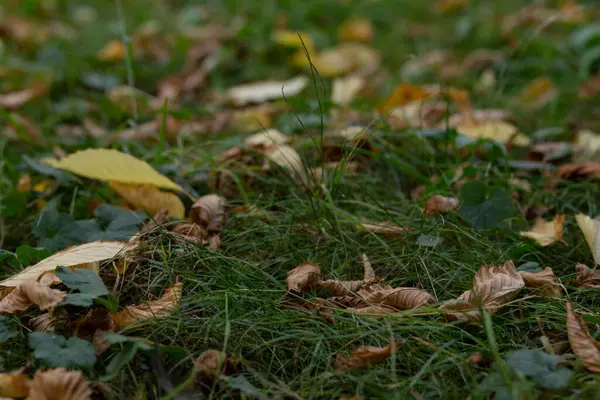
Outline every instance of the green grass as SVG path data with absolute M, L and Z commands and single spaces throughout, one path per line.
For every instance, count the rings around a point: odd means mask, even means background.
M 99 139 L 58 136 L 55 128 L 64 123 L 80 125 L 90 116 L 110 132 L 163 115 L 161 111 L 135 116 L 105 99 L 102 92 L 83 83 L 92 71 L 128 83 L 126 62 L 102 63 L 95 59 L 96 52 L 109 40 L 121 38 L 120 24 L 125 22 L 128 34 L 151 18 L 161 22 L 161 38 L 173 43 L 172 59 L 164 64 L 135 58 L 130 60 L 135 87 L 153 94 L 160 79 L 178 72 L 192 43 L 178 34 L 178 18 L 189 1 L 124 1 L 124 21 L 111 2 L 89 1 L 99 12 L 95 22 L 78 24 L 71 19 L 79 2 L 58 2 L 56 9 L 42 13 L 39 2 L 30 0 L 19 6 L 5 6 L 4 12 L 43 22 L 54 18 L 73 25 L 78 35 L 71 41 L 53 39 L 41 45 L 19 44 L 3 37 L 5 64 L 27 78 L 53 71 L 51 92 L 16 111 L 39 126 L 47 142 L 43 145 L 0 137 L 0 200 L 4 208 L 0 220 L 0 248 L 12 252 L 22 244 L 37 245 L 31 228 L 40 211 L 37 200 L 59 198 L 60 209 L 79 219 L 91 218 L 87 203 L 93 199 L 115 204 L 118 198 L 102 183 L 81 179 L 75 183 L 54 184 L 48 194 L 16 192 L 19 176 L 29 172 L 36 183 L 46 178 L 23 161 L 23 154 L 35 159 L 52 155 L 53 145 L 68 151 L 111 145 L 145 160 L 198 196 L 220 190 L 228 199 L 228 217 L 223 229 L 221 250 L 213 252 L 165 233 L 155 235 L 142 251 L 138 265 L 126 277 L 118 299 L 121 305 L 134 304 L 161 293 L 178 279 L 185 285 L 180 307 L 171 317 L 122 330 L 123 335 L 141 337 L 173 348 L 163 351 L 163 361 L 176 385 L 189 378 L 194 359 L 206 349 L 220 349 L 242 360 L 242 374 L 267 398 L 334 399 L 359 395 L 361 399 L 486 398 L 477 390 L 490 368 L 471 364 L 466 359 L 476 352 L 495 362 L 520 348 L 544 349 L 540 337 L 545 334 L 555 346 L 567 343 L 564 305 L 567 300 L 596 316 L 600 302 L 595 290 L 575 288 L 575 263 L 593 264 L 591 253 L 573 217 L 565 223 L 564 242 L 542 248 L 518 235 L 533 223 L 525 218 L 528 205 L 551 207 L 553 213 L 596 215 L 600 190 L 596 181 L 562 182 L 548 191 L 549 177 L 535 172 L 525 175 L 533 189 L 515 203 L 516 215 L 491 231 L 472 230 L 457 213 L 425 218 L 409 193 L 420 184 L 428 185 L 428 193 L 456 194 L 450 180 L 459 164 L 470 162 L 474 176 L 492 186 L 508 188 L 508 180 L 519 175 L 506 161 L 524 159 L 527 151 L 512 149 L 506 156 L 491 152 L 482 156 L 474 149 L 465 154 L 444 140 L 420 136 L 418 129 L 393 130 L 381 119 L 372 120 L 368 141 L 374 150 L 358 149 L 355 158 L 363 161 L 357 174 L 339 174 L 323 183 L 326 190 L 305 190 L 280 169 L 262 171 L 262 160 L 253 166 L 220 164 L 219 155 L 232 146 L 241 145 L 248 132 L 228 131 L 165 143 L 114 142 L 107 136 Z M 320 49 L 337 44 L 336 29 L 347 17 L 362 16 L 372 20 L 376 33 L 372 46 L 381 52 L 387 78 L 377 92 L 353 103 L 352 108 L 367 113 L 402 79 L 399 68 L 410 59 L 437 48 L 451 49 L 459 58 L 481 48 L 502 49 L 506 59 L 494 68 L 499 79 L 493 92 L 470 97 L 475 108 L 498 108 L 510 111 L 521 131 L 539 141 L 573 139 L 574 126 L 598 127 L 598 97 L 582 101 L 576 91 L 587 77 L 579 54 L 569 43 L 569 35 L 581 26 L 551 24 L 548 28 L 526 27 L 514 32 L 517 41 L 511 45 L 501 37 L 500 19 L 530 3 L 525 1 L 474 1 L 462 12 L 439 15 L 430 2 L 402 1 L 344 2 L 331 0 L 295 1 L 207 1 L 208 21 L 227 24 L 237 15 L 246 21 L 236 38 L 224 42 L 221 65 L 207 78 L 206 87 L 217 92 L 246 81 L 290 77 L 298 72 L 286 62 L 290 54 L 272 43 L 271 34 L 281 14 L 288 19 L 288 28 L 309 32 Z M 286 272 L 307 260 L 318 263 L 325 278 L 360 279 L 362 253 L 367 254 L 379 276 L 392 286 L 418 286 L 432 293 L 438 302 L 435 306 L 373 320 L 341 310 L 335 312 L 333 324 L 308 312 L 283 308 Z M 503 310 L 491 316 L 491 326 L 449 324 L 436 306 L 471 288 L 472 277 L 481 265 L 499 264 L 512 259 L 518 267 L 528 261 L 551 267 L 569 292 L 561 299 L 545 299 L 529 288 Z M 275 118 L 273 126 L 294 137 L 293 145 L 312 167 L 321 165 L 321 117 L 328 121 L 331 80 L 317 77 L 310 88 L 289 101 L 292 111 Z M 148 354 L 139 353 L 108 382 L 116 398 L 172 398 L 159 390 Z M 571 356 L 567 364 L 575 371 L 569 388 L 543 392 L 513 381 L 515 398 L 595 398 L 600 381 Z M 331 365 L 337 353 L 347 354 L 361 345 L 385 346 L 393 339 L 400 343 L 398 350 L 387 362 L 361 371 L 336 372 Z M 538 111 L 523 110 L 513 99 L 529 82 L 543 74 L 553 79 L 561 96 Z M 26 341 L 27 318 L 38 314 L 30 310 L 19 318 L 22 334 L 0 348 L 0 370 L 9 371 L 34 362 Z M 181 109 L 171 113 L 182 121 L 213 115 L 220 107 L 212 104 L 206 90 L 194 99 L 183 100 Z M 355 225 L 362 219 L 378 221 L 390 220 L 409 228 L 404 236 L 392 239 L 357 231 Z M 254 398 L 222 383 L 204 388 L 207 398 Z M 106 375 L 106 366 L 120 353 L 117 345 L 102 355 L 87 376 L 94 380 Z M 473 91 L 480 74 L 468 71 L 444 84 Z M 226 170 L 239 178 L 232 191 L 216 185 L 218 173 Z M 433 248 L 417 245 L 419 235 L 438 236 L 443 240 Z M 0 259 L 0 276 L 7 277 L 19 270 Z M 440 83 L 434 71 L 413 81 L 418 84 Z M 109 290 L 116 279 L 109 267 L 101 272 Z M 555 136 L 542 137 L 542 129 L 555 128 Z M 590 322 L 590 332 L 597 338 L 599 325 Z M 425 27 L 426 34 L 416 36 L 416 24 Z M 254 207 L 248 212 L 235 211 L 239 206 Z M 60 331 L 69 335 L 73 328 L 67 324 Z M 79 315 L 85 312 L 74 308 L 66 311 Z M 2 91 L 12 83 L 0 81 Z

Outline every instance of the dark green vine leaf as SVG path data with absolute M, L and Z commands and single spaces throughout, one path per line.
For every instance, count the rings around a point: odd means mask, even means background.
M 84 369 L 92 367 L 96 361 L 95 348 L 90 342 L 74 337 L 67 339 L 63 336 L 55 334 L 42 332 L 29 333 L 29 345 L 34 351 L 33 355 L 49 367 L 54 368 L 59 367 Z
M 463 219 L 476 229 L 492 229 L 498 226 L 502 221 L 513 216 L 514 212 L 512 203 L 512 199 L 508 193 L 501 188 L 489 189 L 482 181 L 474 181 L 466 183 L 462 188 L 460 195 L 461 203 L 459 214 Z

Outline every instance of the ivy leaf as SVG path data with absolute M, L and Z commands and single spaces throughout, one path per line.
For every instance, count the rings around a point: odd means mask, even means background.
M 239 390 L 243 393 L 247 394 L 251 397 L 262 398 L 268 398 L 264 394 L 249 381 L 244 375 L 239 375 L 234 377 L 228 376 L 227 379 L 227 384 L 230 388 Z
M 51 252 L 47 249 L 42 247 L 35 248 L 28 245 L 19 246 L 16 250 L 16 254 L 18 259 L 22 266 L 26 267 L 46 258 L 50 256 Z
M 76 221 L 80 228 L 86 231 L 86 241 L 109 240 L 120 240 L 125 241 L 137 233 L 139 226 L 143 223 L 144 217 L 144 212 L 132 212 L 116 206 L 106 204 L 102 204 L 95 209 L 95 220 Z
M 462 188 L 460 195 L 462 205 L 459 210 L 460 216 L 472 226 L 477 229 L 492 229 L 498 226 L 504 220 L 512 216 L 513 212 L 512 200 L 509 194 L 502 189 L 496 188 L 490 191 L 486 185 L 480 181 L 474 181 L 466 183 Z
M 15 326 L 10 318 L 5 316 L 0 316 L 0 343 L 4 342 L 19 335 L 19 331 Z
M 27 156 L 23 156 L 24 161 L 34 170 L 39 173 L 48 176 L 52 176 L 60 181 L 65 183 L 69 183 L 76 182 L 77 178 L 72 174 L 53 167 L 39 162 Z
M 522 349 L 509 354 L 506 361 L 509 367 L 521 373 L 525 376 L 533 379 L 536 383 L 538 387 L 545 389 L 556 389 L 568 387 L 572 374 L 570 369 L 563 367 L 559 367 L 559 364 L 564 361 L 562 357 L 548 354 L 542 351 L 535 349 Z
M 146 351 L 152 350 L 151 346 L 145 343 L 140 338 L 133 338 L 114 333 L 106 332 L 108 333 L 104 333 L 104 339 L 111 344 L 122 344 L 121 349 L 111 360 L 106 369 L 106 374 L 100 379 L 103 381 L 109 381 L 116 377 L 119 371 L 130 362 L 131 362 L 139 350 Z
M 65 267 L 57 267 L 56 274 L 61 280 L 64 285 L 73 290 L 79 290 L 81 293 L 69 294 L 65 297 L 62 304 L 69 304 L 79 306 L 88 307 L 92 305 L 95 298 L 109 294 L 109 292 L 102 280 L 95 272 L 89 269 L 81 268 L 75 270 Z
M 85 240 L 86 233 L 74 220 L 70 214 L 51 210 L 44 209 L 34 224 L 33 229 L 33 234 L 40 239 L 38 246 L 47 248 L 53 253 L 73 245 L 80 243 Z
M 72 337 L 68 339 L 60 335 L 42 332 L 29 333 L 29 345 L 34 351 L 33 355 L 49 367 L 54 368 L 59 367 L 83 369 L 92 367 L 96 361 L 95 348 L 91 343 L 76 337 Z

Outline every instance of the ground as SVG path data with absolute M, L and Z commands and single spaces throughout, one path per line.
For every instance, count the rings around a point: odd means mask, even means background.
M 0 107 L 4 130 L 0 137 L 0 276 L 4 280 L 45 256 L 82 241 L 72 230 L 74 221 L 96 218 L 102 238 L 116 239 L 95 211 L 100 203 L 128 207 L 107 183 L 50 168 L 40 160 L 90 148 L 114 148 L 143 160 L 185 189 L 177 194 L 188 212 L 196 198 L 215 192 L 227 201 L 218 249 L 160 229 L 146 238 L 133 267 L 117 282 L 109 265 L 99 272 L 121 307 L 158 298 L 178 281 L 184 288 L 178 305 L 165 318 L 151 318 L 117 331 L 123 336 L 145 339 L 149 347 L 136 351 L 116 343 L 83 372 L 90 381 L 105 381 L 115 398 L 211 398 L 419 399 L 503 398 L 592 398 L 600 389 L 600 380 L 569 347 L 565 306 L 568 301 L 584 317 L 593 338 L 600 333 L 596 290 L 576 283 L 576 263 L 594 266 L 594 257 L 573 215 L 597 215 L 598 172 L 556 174 L 557 167 L 572 161 L 596 161 L 575 142 L 583 130 L 598 130 L 598 96 L 591 83 L 598 67 L 593 2 L 461 1 L 211 1 L 199 7 L 187 1 L 29 1 L 0 5 L 1 93 L 8 94 L 27 88 L 40 88 L 29 102 Z M 435 300 L 421 307 L 375 316 L 361 315 L 346 307 L 292 308 L 288 305 L 327 296 L 322 288 L 288 291 L 287 272 L 308 261 L 319 265 L 322 279 L 361 280 L 365 253 L 378 278 L 391 287 L 414 287 L 428 291 Z M 451 320 L 439 306 L 472 288 L 474 276 L 482 265 L 501 265 L 511 259 L 519 271 L 551 268 L 560 283 L 560 296 L 544 296 L 539 289 L 525 287 L 501 309 L 486 311 L 470 324 Z M 347 70 L 330 73 L 318 53 L 348 40 L 339 30 L 343 23 L 359 17 L 371 26 L 360 45 L 380 53 L 381 61 L 373 71 L 362 71 L 359 61 Z M 454 114 L 468 115 L 489 108 L 506 112 L 500 119 L 518 128 L 524 142 L 467 139 L 451 121 Z M 510 353 L 527 348 L 556 353 L 572 374 L 567 383 L 555 389 L 507 363 Z M 30 350 L 29 319 L 41 313 L 32 308 L 9 319 L 18 332 L 0 347 L 0 370 L 8 372 L 25 366 L 30 375 L 45 364 Z M 303 74 L 310 84 L 298 94 L 255 105 L 235 104 L 226 91 L 239 84 L 265 80 L 285 80 Z M 301 157 L 300 171 L 269 160 L 269 151 L 243 142 L 262 127 L 279 129 Z M 333 364 L 337 354 L 347 355 L 360 346 L 383 346 L 398 343 L 390 357 L 375 365 L 340 371 Z M 192 368 L 194 360 L 209 348 L 223 351 L 242 365 L 205 383 Z M 557 215 L 567 215 L 560 240 L 545 247 L 521 235 L 541 216 L 548 220 Z M 408 124 L 391 110 L 429 96 L 444 106 L 435 123 L 413 114 Z M 334 76 L 360 76 L 364 87 L 347 106 L 330 100 Z M 64 336 L 82 336 L 75 319 L 90 315 L 90 309 L 67 304 L 54 311 L 65 318 L 54 330 Z M 437 216 L 425 212 L 427 201 L 434 194 L 458 198 L 461 206 Z M 219 60 L 191 90 L 181 89 L 181 81 L 200 69 L 215 50 Z M 139 88 L 151 99 L 133 104 L 129 95 L 109 100 L 108 89 L 118 86 Z M 357 142 L 331 134 L 349 126 L 359 126 L 367 135 Z M 390 222 L 397 230 L 388 236 L 364 228 L 365 222 Z M 311 70 L 293 63 L 298 51 L 316 67 Z M 290 47 L 277 41 L 274 32 L 291 31 Z M 173 81 L 178 95 L 168 97 L 159 87 Z M 339 163 L 326 174 L 310 172 L 332 161 Z M 39 226 L 44 211 L 56 216 L 50 226 Z M 408 100 L 389 95 L 402 83 Z M 447 51 L 433 62 L 422 61 L 435 50 Z M 104 47 L 113 40 L 127 43 L 111 52 Z M 559 142 L 549 152 L 534 145 Z M 237 146 L 238 154 L 226 159 L 222 153 Z M 542 88 L 523 94 L 535 79 Z M 32 256 L 28 263 L 18 256 L 18 248 Z M 494 51 L 473 61 L 476 50 Z M 139 126 L 155 123 L 144 136 Z M 169 395 L 165 378 L 176 387 Z M 156 366 L 157 351 L 165 370 Z M 89 122 L 100 129 L 93 135 Z

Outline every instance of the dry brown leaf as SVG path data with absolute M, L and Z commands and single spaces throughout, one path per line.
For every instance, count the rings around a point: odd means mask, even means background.
M 542 246 L 547 246 L 562 239 L 563 233 L 563 223 L 566 219 L 566 215 L 555 215 L 552 221 L 546 221 L 542 218 L 538 218 L 530 231 L 524 231 L 520 232 L 520 235 L 534 240 Z
M 579 130 L 576 135 L 576 139 L 574 143 L 575 150 L 573 160 L 577 162 L 593 161 L 600 159 L 600 135 L 590 130 Z M 568 147 L 568 144 L 564 145 Z
M 289 271 L 287 275 L 287 287 L 289 291 L 302 293 L 313 290 L 319 284 L 321 271 L 318 265 L 310 262 L 306 262 Z
M 23 89 L 19 91 L 4 94 L 0 94 L 0 108 L 7 110 L 12 110 L 17 109 L 21 107 L 28 102 L 33 99 L 41 96 L 47 91 L 48 85 L 44 83 L 40 83 L 31 87 Z
M 395 308 L 400 310 L 404 310 L 421 307 L 427 304 L 431 304 L 435 302 L 435 298 L 425 290 L 407 287 L 393 288 L 389 286 L 379 285 L 375 285 L 359 290 L 358 294 L 364 298 L 365 302 L 374 305 L 381 305 Z
M 591 178 L 596 179 L 600 179 L 600 162 L 590 161 L 586 162 L 582 162 L 568 163 L 563 164 L 556 170 L 555 174 L 558 178 L 565 179 Z
M 360 280 L 352 281 L 325 280 L 319 282 L 319 287 L 327 289 L 331 291 L 334 296 L 347 296 L 356 295 L 359 289 L 364 285 L 364 281 Z
M 24 311 L 29 307 L 36 304 L 42 311 L 54 307 L 63 301 L 66 293 L 56 289 L 52 289 L 36 281 L 30 281 L 20 285 L 0 301 L 0 314 L 11 314 Z
M 400 237 L 408 230 L 408 228 L 399 226 L 395 223 L 391 221 L 385 221 L 380 223 L 370 222 L 364 222 L 357 225 L 357 230 L 364 232 L 369 232 L 382 235 L 389 238 Z
M 387 97 L 387 98 L 377 106 L 380 113 L 384 114 L 397 107 L 403 106 L 420 101 L 424 100 L 430 97 L 431 93 L 423 87 L 411 84 L 399 84 L 394 89 Z
M 349 105 L 364 86 L 365 84 L 365 79 L 359 76 L 350 75 L 342 78 L 337 78 L 333 81 L 332 88 L 331 100 L 333 103 L 344 107 Z
M 0 397 L 5 398 L 20 398 L 28 396 L 29 392 L 29 388 L 30 380 L 27 375 L 22 374 L 18 373 L 2 373 L 0 376 Z
M 532 273 L 533 272 L 520 271 L 519 273 L 525 282 L 525 286 L 535 288 L 539 288 L 542 295 L 550 297 L 560 297 L 562 293 L 561 287 L 551 267 L 546 267 L 543 271 Z
M 289 98 L 298 94 L 309 84 L 309 78 L 302 76 L 298 76 L 287 81 L 272 81 L 256 82 L 237 86 L 232 88 L 227 91 L 227 98 L 237 106 L 241 106 L 252 103 L 262 103 L 271 100 L 279 99 L 284 97 Z
M 429 101 L 425 102 L 418 100 L 403 106 L 395 107 L 389 112 L 388 119 L 388 123 L 395 129 L 404 129 L 408 127 L 435 128 L 445 116 L 447 109 L 447 103 L 439 101 Z
M 459 202 L 458 198 L 451 197 L 447 197 L 437 194 L 430 197 L 427 201 L 425 205 L 425 212 L 427 216 L 440 215 L 454 210 L 458 208 Z
M 334 368 L 338 371 L 343 371 L 355 369 L 358 369 L 372 365 L 381 364 L 395 352 L 398 346 L 396 342 L 392 342 L 387 347 L 363 346 L 352 351 L 351 355 L 349 357 L 342 354 L 337 354 L 334 363 Z
M 397 315 L 402 313 L 396 308 L 383 305 L 374 305 L 372 306 L 366 306 L 350 308 L 349 310 L 358 314 L 387 315 Z
M 173 228 L 172 232 L 176 234 L 181 235 L 187 238 L 192 238 L 200 240 L 204 239 L 206 237 L 206 233 L 201 227 L 195 224 L 184 223 L 186 224 L 179 224 Z
M 547 77 L 543 76 L 530 83 L 520 94 L 518 98 L 518 103 L 523 106 L 528 108 L 535 109 L 539 108 L 547 104 L 556 98 L 558 94 L 558 91 L 551 80 Z
M 567 302 L 566 307 L 566 323 L 569 342 L 574 353 L 582 360 L 583 364 L 588 370 L 596 373 L 600 373 L 600 344 L 589 333 L 587 325 L 583 319 L 573 311 L 572 303 Z
M 403 78 L 412 78 L 421 74 L 424 72 L 440 66 L 451 63 L 454 58 L 453 54 L 448 50 L 436 49 L 417 57 L 411 59 L 402 65 L 401 74 Z M 431 30 L 431 24 L 429 24 L 427 29 Z
M 191 221 L 207 231 L 213 231 L 217 232 L 221 230 L 225 215 L 225 199 L 222 197 L 214 194 L 211 194 L 200 197 L 192 206 L 190 216 Z
M 262 131 L 252 135 L 248 137 L 244 140 L 244 144 L 246 147 L 253 148 L 259 150 L 263 150 L 269 148 L 287 144 L 289 142 L 289 138 L 276 129 L 266 129 Z
M 436 8 L 438 12 L 443 13 L 448 13 L 463 10 L 470 2 L 470 0 L 436 0 Z
M 287 145 L 282 145 L 269 148 L 264 153 L 266 158 L 283 168 L 298 175 L 300 178 L 304 177 L 304 169 L 301 157 L 295 149 Z M 268 165 L 264 168 L 268 169 Z
M 238 372 L 240 367 L 239 361 L 223 352 L 217 350 L 209 349 L 200 354 L 200 356 L 195 360 L 194 365 L 198 373 L 198 378 L 203 381 L 211 381 L 219 376 L 223 374 L 228 375 Z
M 112 316 L 113 321 L 118 328 L 122 328 L 138 322 L 150 319 L 158 319 L 168 317 L 179 304 L 181 297 L 183 285 L 179 281 L 171 287 L 165 290 L 163 295 L 158 300 L 149 301 L 145 304 L 134 306 L 126 306 L 123 310 Z
M 600 72 L 583 83 L 579 90 L 579 97 L 585 99 L 595 96 L 600 90 Z
M 600 221 L 597 219 L 593 219 L 588 216 L 581 214 L 576 214 L 576 220 L 579 227 L 584 235 L 586 241 L 592 253 L 594 260 L 596 264 L 600 264 Z
M 108 62 L 119 61 L 124 60 L 127 50 L 125 44 L 119 40 L 111 40 L 98 52 L 97 56 L 99 60 Z
M 341 41 L 349 41 L 368 42 L 372 40 L 374 36 L 374 31 L 370 21 L 365 18 L 352 18 L 343 22 L 338 31 L 338 36 Z
M 575 266 L 576 270 L 576 281 L 577 287 L 582 288 L 600 288 L 600 270 L 592 269 L 583 264 L 578 264 Z
M 34 317 L 29 320 L 29 324 L 33 331 L 40 332 L 54 332 L 55 328 L 56 317 L 47 312 L 45 313 Z
M 105 92 L 105 96 L 114 103 L 123 109 L 131 112 L 133 110 L 134 104 L 138 112 L 147 113 L 152 112 L 153 106 L 158 104 L 157 98 L 139 89 L 125 85 L 121 86 L 117 86 L 109 89 Z M 159 107 L 163 107 L 161 103 Z
M 69 371 L 63 367 L 44 371 L 38 370 L 34 376 L 32 382 L 28 400 L 92 400 L 92 390 L 89 383 L 85 378 L 81 371 Z
M 168 210 L 169 215 L 176 218 L 183 219 L 185 215 L 185 208 L 182 202 L 178 196 L 171 192 L 162 191 L 156 187 L 151 185 L 135 185 L 122 183 L 114 181 L 109 181 L 109 186 L 112 188 L 129 203 L 139 209 L 147 210 L 152 215 L 157 213 L 164 209 Z
M 450 300 L 444 303 L 439 308 L 445 312 L 445 316 L 449 321 L 472 322 L 480 321 L 482 317 L 481 312 L 471 303 L 459 298 L 460 299 Z M 471 291 L 467 291 L 460 296 L 461 298 L 470 296 Z

